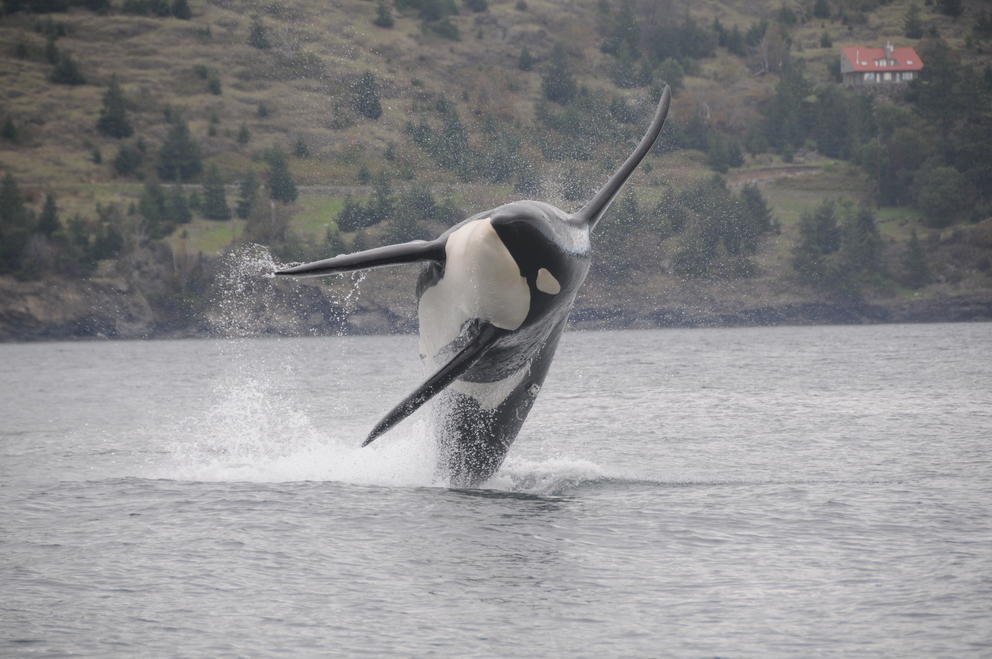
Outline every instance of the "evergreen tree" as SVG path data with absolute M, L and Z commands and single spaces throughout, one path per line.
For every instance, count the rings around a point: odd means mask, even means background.
M 239 128 L 236 139 L 239 144 L 247 144 L 250 140 L 250 132 L 245 123 L 242 123 Z
M 366 72 L 360 78 L 353 87 L 352 100 L 353 107 L 361 114 L 366 117 L 374 120 L 379 118 L 382 113 L 382 109 L 379 94 L 378 84 L 374 75 L 370 72 Z
M 343 254 L 347 252 L 347 247 L 339 230 L 333 226 L 328 225 L 325 236 L 325 242 L 327 253 L 333 256 Z
M 41 214 L 38 219 L 38 223 L 36 227 L 36 231 L 41 234 L 50 237 L 60 229 L 61 225 L 58 218 L 58 211 L 56 203 L 56 198 L 54 193 L 50 192 L 46 194 L 45 200 Z
M 340 231 L 349 232 L 357 231 L 368 225 L 366 211 L 364 205 L 355 201 L 350 194 L 345 197 L 343 206 L 336 219 L 337 225 Z
M 471 11 L 479 13 L 484 12 L 488 10 L 488 4 L 487 0 L 463 0 L 463 4 Z
M 757 186 L 753 184 L 746 184 L 740 192 L 741 210 L 740 216 L 745 227 L 743 245 L 747 251 L 754 251 L 757 247 L 757 241 L 759 237 L 771 231 L 774 227 L 774 219 L 770 208 Z
M 674 92 L 682 88 L 685 74 L 684 68 L 675 58 L 666 58 L 659 67 L 659 76 L 661 80 L 669 85 Z
M 824 31 L 821 35 L 820 40 L 820 48 L 831 48 L 833 44 L 832 40 L 828 32 Z
M 143 153 L 137 147 L 126 144 L 124 144 L 119 147 L 117 154 L 112 162 L 113 169 L 118 175 L 127 176 L 135 173 L 143 162 Z
M 379 27 L 386 28 L 392 28 L 394 25 L 394 20 L 392 14 L 390 5 L 387 0 L 379 0 L 377 8 L 377 13 L 376 17 L 373 21 L 373 24 Z
M 259 16 L 253 16 L 248 39 L 248 44 L 258 49 L 269 49 L 271 45 L 268 39 L 267 30 Z
M 718 132 L 714 132 L 709 135 L 707 142 L 707 163 L 710 168 L 717 172 L 724 173 L 728 171 L 729 167 L 729 146 L 727 138 L 722 134 Z
M 259 183 L 253 171 L 249 170 L 241 180 L 239 186 L 239 197 L 236 206 L 236 213 L 239 218 L 243 219 L 247 219 L 258 202 Z
M 288 203 L 295 201 L 298 195 L 297 188 L 290 172 L 285 154 L 279 150 L 274 150 L 269 156 L 268 185 L 271 199 Z
M 944 14 L 951 17 L 956 18 L 963 13 L 963 5 L 962 0 L 937 0 L 937 6 L 939 11 Z
M 787 63 L 783 68 L 781 78 L 776 86 L 774 95 L 766 112 L 766 135 L 770 144 L 782 152 L 795 149 L 803 144 L 809 129 L 808 107 L 805 102 L 810 93 L 810 86 L 798 64 Z
M 168 220 L 168 203 L 165 192 L 156 177 L 150 176 L 145 182 L 138 206 L 138 213 L 148 222 L 149 233 L 152 238 L 161 238 L 170 233 L 173 227 Z
M 298 136 L 293 149 L 294 156 L 301 159 L 309 158 L 311 154 L 309 147 L 302 136 Z
M 125 100 L 116 75 L 114 75 L 108 88 L 103 97 L 103 105 L 100 116 L 97 122 L 97 127 L 100 132 L 108 136 L 120 139 L 128 137 L 134 132 L 128 119 Z
M 175 183 L 172 187 L 166 205 L 166 215 L 168 219 L 179 224 L 184 224 L 192 221 L 192 215 L 187 198 L 180 183 Z
M 939 228 L 948 226 L 961 217 L 974 200 L 974 193 L 966 178 L 954 168 L 945 166 L 922 167 L 914 176 L 915 204 L 924 214 L 924 222 L 929 226 Z
M 610 34 L 601 47 L 602 52 L 610 54 L 617 55 L 626 47 L 631 59 L 635 60 L 639 58 L 640 32 L 635 19 L 631 0 L 623 0 L 613 20 L 613 25 Z
M 574 98 L 577 92 L 577 84 L 569 68 L 565 51 L 561 44 L 557 44 L 552 52 L 548 67 L 542 78 L 542 89 L 545 96 L 548 100 L 561 104 L 566 104 Z
M 54 83 L 74 86 L 85 84 L 86 80 L 70 53 L 64 52 L 59 54 L 58 61 L 48 78 Z
M 187 123 L 182 118 L 175 120 L 165 140 L 160 149 L 157 167 L 158 174 L 161 179 L 170 181 L 174 180 L 187 181 L 191 180 L 202 171 L 202 164 L 199 147 L 190 134 Z
M 373 199 L 370 201 L 367 214 L 370 220 L 370 225 L 377 223 L 390 218 L 393 213 L 394 203 L 390 181 L 385 171 L 380 171 L 375 178 L 373 185 Z
M 931 274 L 927 264 L 925 255 L 915 230 L 913 230 L 902 261 L 902 265 L 904 272 L 904 278 L 906 285 L 914 289 L 924 287 L 931 279 Z
M 9 142 L 15 142 L 18 137 L 18 130 L 11 117 L 7 117 L 4 122 L 2 128 L 0 128 L 0 137 Z
M 792 264 L 801 281 L 823 287 L 827 284 L 830 277 L 831 264 L 827 257 L 840 249 L 841 235 L 836 216 L 836 203 L 830 200 L 825 200 L 812 212 L 805 212 L 801 215 L 799 225 L 799 240 L 793 250 Z
M 187 0 L 173 0 L 171 7 L 171 12 L 174 17 L 181 20 L 188 20 L 192 18 L 192 13 Z
M 816 0 L 813 7 L 813 13 L 814 17 L 824 19 L 829 18 L 831 13 L 829 4 L 827 0 Z
M 22 265 L 22 257 L 31 235 L 33 220 L 31 212 L 24 204 L 24 200 L 17 183 L 13 176 L 8 172 L 0 184 L 0 272 L 16 272 L 20 270 Z
M 921 17 L 921 11 L 919 5 L 914 2 L 908 9 L 904 17 L 903 27 L 905 37 L 913 39 L 919 39 L 923 37 L 924 33 L 924 26 Z
M 522 49 L 518 58 L 517 65 L 518 69 L 522 71 L 531 71 L 535 62 L 535 60 L 525 45 Z
M 224 183 L 216 166 L 212 165 L 207 171 L 202 186 L 203 201 L 201 211 L 205 218 L 216 220 L 230 220 L 230 210 L 227 203 Z
M 848 207 L 841 230 L 841 239 L 840 254 L 843 266 L 854 275 L 863 275 L 879 272 L 881 268 L 881 257 L 882 243 L 874 215 L 869 208 L 863 206 L 859 208 Z
M 216 72 L 210 72 L 207 82 L 208 91 L 214 95 L 222 95 L 222 84 L 220 79 Z

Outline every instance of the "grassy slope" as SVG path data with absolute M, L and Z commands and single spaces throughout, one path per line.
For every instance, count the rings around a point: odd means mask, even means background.
M 40 53 L 45 40 L 32 30 L 37 17 L 21 15 L 4 18 L 0 28 L 0 117 L 7 115 L 28 128 L 19 148 L 0 148 L 0 169 L 13 171 L 39 203 L 42 190 L 58 191 L 64 218 L 75 212 L 90 214 L 96 202 L 133 201 L 141 190 L 133 181 L 115 180 L 108 163 L 119 144 L 94 130 L 103 89 L 113 73 L 119 76 L 129 100 L 136 131 L 153 149 L 165 135 L 164 109 L 168 105 L 183 108 L 208 164 L 216 164 L 229 181 L 249 168 L 264 171 L 258 154 L 274 145 L 287 149 L 302 135 L 315 156 L 290 163 L 302 191 L 292 222 L 293 230 L 320 241 L 343 199 L 341 191 L 306 186 L 355 185 L 362 165 L 375 172 L 384 166 L 387 145 L 395 145 L 399 164 L 416 172 L 416 183 L 449 193 L 465 208 L 474 209 L 515 198 L 509 186 L 458 185 L 405 139 L 402 126 L 425 107 L 428 92 L 444 92 L 468 124 L 482 107 L 504 120 L 531 123 L 540 91 L 540 75 L 517 71 L 514 61 L 524 45 L 540 60 L 547 56 L 555 38 L 567 46 L 582 84 L 639 99 L 644 90 L 619 91 L 608 81 L 609 58 L 598 51 L 594 2 L 528 1 L 528 11 L 517 11 L 512 0 L 491 0 L 488 14 L 463 13 L 455 19 L 463 38 L 455 43 L 423 32 L 416 18 L 397 14 L 395 28 L 387 31 L 371 25 L 376 3 L 353 0 L 337 3 L 290 0 L 276 4 L 193 1 L 193 21 L 115 15 L 97 16 L 83 10 L 56 16 L 71 29 L 57 44 L 77 57 L 91 84 L 70 88 L 46 82 L 50 66 L 37 56 L 25 63 L 9 56 L 18 40 Z M 656 291 L 687 299 L 762 296 L 769 300 L 796 294 L 785 281 L 788 249 L 798 215 L 826 198 L 864 199 L 868 192 L 863 174 L 843 163 L 817 162 L 819 172 L 766 180 L 761 171 L 782 166 L 778 158 L 762 157 L 729 177 L 760 182 L 784 229 L 757 259 L 765 275 L 733 284 L 682 283 L 657 271 L 650 277 Z M 704 62 L 674 102 L 674 117 L 705 103 L 714 121 L 734 132 L 756 120 L 758 104 L 772 93 L 775 76 L 753 77 L 743 62 L 722 52 Z M 881 43 L 888 36 L 902 44 L 901 25 L 907 2 L 893 2 L 870 15 L 868 23 L 848 29 L 835 21 L 811 21 L 795 30 L 796 54 L 807 61 L 807 72 L 814 81 L 827 81 L 827 65 L 842 44 Z M 659 157 L 652 154 L 633 182 L 643 202 L 653 203 L 662 187 L 709 175 L 700 153 L 680 152 Z M 744 27 L 782 5 L 776 0 L 709 0 L 691 5 L 694 17 L 707 22 L 717 15 L 724 24 Z M 242 230 L 240 224 L 226 225 L 198 219 L 169 239 L 173 247 L 214 254 Z M 366 70 L 374 71 L 382 83 L 384 115 L 374 123 L 355 116 L 347 104 L 349 83 Z M 907 209 L 880 209 L 882 234 L 901 242 L 918 223 L 918 215 Z M 624 147 L 604 154 L 578 166 L 594 185 L 608 175 Z M 262 13 L 274 48 L 262 52 L 246 45 L 250 15 Z M 965 21 L 924 14 L 955 47 L 961 47 Z M 544 172 L 543 196 L 559 203 L 563 167 L 550 164 Z M 214 96 L 194 70 L 201 65 L 219 72 L 224 93 Z M 309 57 L 323 66 L 302 75 L 294 64 Z M 252 132 L 249 144 L 239 145 L 233 137 L 242 123 Z M 210 115 L 221 118 L 218 136 L 207 137 Z M 834 49 L 818 47 L 824 29 L 834 37 Z M 104 164 L 94 164 L 89 156 L 95 146 L 104 156 Z M 270 110 L 268 117 L 259 117 L 260 103 Z M 604 281 L 595 283 L 602 293 L 611 290 Z M 645 259 L 661 260 L 663 256 L 646 252 Z

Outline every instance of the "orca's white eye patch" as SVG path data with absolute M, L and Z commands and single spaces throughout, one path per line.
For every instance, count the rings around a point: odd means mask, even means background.
M 541 268 L 538 272 L 536 279 L 536 286 L 538 290 L 547 294 L 554 295 L 558 294 L 561 290 L 561 286 L 558 280 L 545 268 Z

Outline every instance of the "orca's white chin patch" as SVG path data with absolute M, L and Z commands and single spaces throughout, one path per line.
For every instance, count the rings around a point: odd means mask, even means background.
M 439 351 L 456 338 L 467 321 L 477 319 L 506 330 L 516 330 L 522 325 L 530 309 L 531 295 L 525 278 L 521 275 L 519 266 L 493 227 L 489 217 L 466 224 L 448 237 L 445 247 L 446 256 L 444 274 L 439 282 L 422 293 L 418 310 L 420 326 L 420 353 L 432 362 Z

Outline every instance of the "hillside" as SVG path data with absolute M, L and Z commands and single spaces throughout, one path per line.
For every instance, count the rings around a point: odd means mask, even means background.
M 258 317 L 239 331 L 280 333 L 408 330 L 413 326 L 408 272 L 371 273 L 355 297 L 351 280 L 301 284 L 260 280 L 231 292 L 230 277 L 266 261 L 237 245 L 260 242 L 281 262 L 318 258 L 349 249 L 432 235 L 471 212 L 525 196 L 576 208 L 609 175 L 636 141 L 664 82 L 677 87 L 669 128 L 614 209 L 601 237 L 598 261 L 573 317 L 583 327 L 992 318 L 992 196 L 986 150 L 992 89 L 986 9 L 979 1 L 921 6 L 922 37 L 905 37 L 910 2 L 605 2 L 552 0 L 448 2 L 422 0 L 252 3 L 147 0 L 7 2 L 0 24 L 0 176 L 5 178 L 0 224 L 0 338 L 184 335 L 217 330 L 222 300 L 249 290 L 261 301 L 242 310 Z M 833 76 L 841 45 L 881 45 L 887 38 L 933 54 L 942 74 L 896 93 L 864 97 L 842 89 Z M 817 210 L 833 199 L 835 244 L 803 252 Z M 935 95 L 962 101 L 941 116 L 926 101 Z M 867 234 L 856 234 L 859 208 L 870 212 Z M 771 214 L 741 215 L 757 198 Z M 281 195 L 276 171 L 284 171 L 293 188 Z M 54 219 L 45 224 L 47 195 L 54 201 Z

